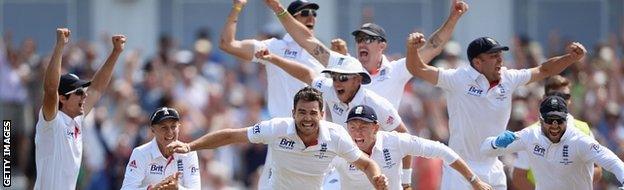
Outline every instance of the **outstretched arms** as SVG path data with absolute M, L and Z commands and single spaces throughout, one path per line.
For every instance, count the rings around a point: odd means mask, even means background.
M 84 107 L 85 115 L 88 114 L 93 107 L 99 100 L 101 96 L 104 92 L 110 82 L 113 70 L 119 56 L 122 52 L 127 38 L 123 35 L 116 35 L 112 37 L 113 49 L 103 65 L 95 74 L 90 87 L 88 88 L 88 92 L 89 96 L 87 96 Z
M 427 44 L 419 51 L 421 55 L 424 63 L 428 63 L 435 57 L 441 53 L 445 45 L 450 39 L 454 30 L 455 26 L 462 15 L 468 11 L 468 4 L 460 0 L 451 0 L 451 7 L 449 16 L 442 26 L 435 31 L 428 40 Z M 411 70 L 412 75 L 416 75 Z
M 228 53 L 246 61 L 252 61 L 254 54 L 254 40 L 244 40 L 240 41 L 235 39 L 236 30 L 238 18 L 240 13 L 247 2 L 247 0 L 233 0 L 233 6 L 231 11 L 227 18 L 221 34 L 220 39 L 219 48 Z
M 61 73 L 61 59 L 64 47 L 69 42 L 69 38 L 71 33 L 69 29 L 65 28 L 57 28 L 56 33 L 56 42 L 51 59 L 46 69 L 44 77 L 44 92 L 42 110 L 45 121 L 50 121 L 55 117 L 58 110 L 58 98 L 59 100 L 58 91 Z
M 247 135 L 247 131 L 249 130 L 249 127 L 245 128 L 231 129 L 224 129 L 207 134 L 189 143 L 185 143 L 178 141 L 173 142 L 167 146 L 166 152 L 171 153 L 171 152 L 180 153 L 187 153 L 193 151 L 204 149 L 214 149 L 223 146 L 236 143 L 249 143 L 250 141 Z

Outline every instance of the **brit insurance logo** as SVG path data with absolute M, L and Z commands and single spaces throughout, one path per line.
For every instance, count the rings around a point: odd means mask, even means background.
M 284 57 L 290 58 L 293 59 L 297 57 L 298 53 L 299 52 L 288 49 L 285 49 L 284 52 Z
M 339 104 L 334 104 L 332 110 L 333 108 L 333 110 L 336 114 L 341 115 L 344 113 L 345 109 L 338 105 Z
M 295 142 L 296 141 L 285 138 L 282 138 L 279 144 L 279 147 L 285 149 L 292 150 L 294 147 Z
M 467 94 L 470 95 L 479 97 L 483 95 L 484 90 L 478 87 L 479 86 L 469 85 L 469 87 L 467 91 Z
M 150 163 L 149 169 L 149 173 L 152 174 L 158 175 L 162 175 L 164 171 L 164 166 L 156 164 L 157 163 L 152 163 L 151 165 Z
M 540 156 L 544 157 L 546 149 L 538 144 L 536 144 L 534 145 L 533 154 L 534 154 L 538 156 Z

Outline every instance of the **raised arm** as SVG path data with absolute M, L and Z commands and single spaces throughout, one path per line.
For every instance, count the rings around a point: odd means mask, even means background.
M 260 59 L 265 60 L 279 67 L 288 73 L 295 78 L 309 85 L 313 82 L 313 80 L 316 76 L 314 71 L 303 64 L 297 62 L 293 60 L 286 59 L 279 56 L 271 53 L 266 49 L 262 49 L 255 54 L 256 57 Z
M 424 36 L 420 33 L 412 33 L 408 36 L 407 43 L 407 48 L 406 65 L 408 70 L 412 75 L 424 80 L 436 86 L 438 79 L 438 68 L 424 63 L 420 55 L 419 49 L 425 44 Z
M 219 48 L 224 51 L 230 54 L 246 61 L 252 61 L 254 54 L 254 40 L 249 39 L 240 41 L 235 39 L 236 30 L 239 14 L 247 3 L 247 0 L 233 0 L 233 5 L 230 13 L 227 18 L 221 34 L 220 39 Z
M 304 25 L 296 20 L 292 15 L 288 14 L 287 10 L 280 4 L 278 0 L 265 0 L 266 5 L 273 10 L 282 24 L 286 30 L 293 38 L 297 43 L 309 53 L 326 68 L 329 60 L 330 53 L 330 49 L 325 46 L 316 38 L 314 36 L 311 30 L 310 30 Z
M 456 25 L 461 16 L 468 10 L 468 4 L 460 0 L 451 0 L 451 7 L 449 16 L 442 26 L 435 31 L 429 38 L 427 43 L 420 51 L 420 53 L 424 63 L 428 63 L 435 57 L 441 53 L 443 49 L 445 44 L 449 41 Z M 413 72 L 412 75 L 416 75 Z
M 548 59 L 547 61 L 536 67 L 530 69 L 531 73 L 531 78 L 529 82 L 540 81 L 548 77 L 558 74 L 570 65 L 577 62 L 583 58 L 587 51 L 583 45 L 577 42 L 572 42 L 566 49 L 567 54 Z
M 106 89 L 110 81 L 114 67 L 120 54 L 122 53 L 126 39 L 125 35 L 116 35 L 112 37 L 113 49 L 103 65 L 95 74 L 88 89 L 89 96 L 87 96 L 84 107 L 85 115 L 87 115 L 100 98 Z
M 383 189 L 387 189 L 388 182 L 386 176 L 382 174 L 380 169 L 378 165 L 371 159 L 369 158 L 364 154 L 362 154 L 353 164 L 360 170 L 364 172 L 367 176 L 369 180 L 377 190 Z
M 245 128 L 231 129 L 224 129 L 213 132 L 205 135 L 189 143 L 185 143 L 178 141 L 172 142 L 171 144 L 167 145 L 166 152 L 185 153 L 198 150 L 207 149 L 214 149 L 223 146 L 236 143 L 249 143 L 250 141 L 247 135 L 247 131 L 249 130 L 249 126 Z
M 42 109 L 44 118 L 46 121 L 50 121 L 55 117 L 58 110 L 58 90 L 60 81 L 61 71 L 61 60 L 64 47 L 69 41 L 69 38 L 71 33 L 69 29 L 65 28 L 57 28 L 56 33 L 56 42 L 51 59 L 46 69 L 44 77 L 44 92 Z

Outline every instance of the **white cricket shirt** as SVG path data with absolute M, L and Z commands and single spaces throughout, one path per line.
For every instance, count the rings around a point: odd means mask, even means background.
M 72 119 L 63 112 L 59 110 L 54 118 L 50 121 L 45 121 L 42 110 L 40 110 L 36 126 L 35 143 L 35 153 L 37 176 L 34 188 L 35 190 L 44 189 L 58 190 L 63 189 L 76 189 L 76 185 L 82 157 L 82 128 L 83 114 Z
M 386 98 L 390 102 L 391 102 L 395 109 L 398 109 L 402 98 L 405 86 L 410 79 L 412 78 L 412 74 L 407 70 L 405 58 L 393 61 L 389 61 L 384 54 L 382 57 L 381 67 L 379 68 L 379 72 L 375 75 L 371 75 L 371 83 L 362 86 L 376 93 L 382 97 Z
M 481 74 L 469 65 L 465 65 L 457 69 L 440 69 L 438 76 L 438 82 L 437 86 L 442 88 L 445 92 L 449 117 L 449 129 L 450 133 L 449 142 L 449 147 L 455 151 L 464 159 L 470 161 L 488 161 L 493 163 L 496 158 L 487 157 L 479 153 L 481 143 L 486 137 L 497 135 L 504 131 L 510 118 L 512 98 L 513 91 L 519 86 L 527 83 L 531 79 L 531 74 L 529 70 L 514 70 L 501 67 L 501 79 L 498 85 L 490 89 L 488 80 Z
M 519 137 L 506 148 L 500 148 L 494 149 L 490 144 L 496 139 L 496 135 L 488 138 L 482 143 L 481 152 L 488 156 L 493 156 L 520 151 L 526 151 L 528 156 L 528 163 L 535 177 L 536 186 L 536 190 L 564 189 L 569 190 L 583 190 L 592 189 L 593 165 L 595 163 L 613 173 L 621 183 L 624 181 L 624 164 L 612 151 L 601 145 L 591 137 L 588 136 L 572 126 L 568 123 L 567 128 L 559 143 L 552 143 L 542 132 L 540 127 L 526 128 L 515 134 Z
M 374 92 L 367 89 L 362 86 L 360 88 L 356 93 L 353 99 L 347 104 L 340 101 L 333 85 L 333 80 L 322 76 L 313 79 L 312 86 L 322 92 L 324 101 L 329 106 L 325 110 L 331 113 L 332 122 L 346 127 L 347 116 L 350 109 L 358 105 L 367 105 L 373 108 L 376 112 L 381 128 L 386 131 L 392 131 L 402 122 L 397 110 L 392 105 L 389 101 Z
M 389 184 L 387 189 L 398 190 L 402 189 L 401 175 L 402 165 L 401 167 L 402 158 L 407 155 L 418 156 L 429 158 L 441 158 L 447 165 L 456 161 L 460 157 L 448 147 L 439 142 L 429 140 L 403 133 L 393 132 L 378 131 L 376 135 L 376 141 L 372 151 L 371 159 L 375 161 L 380 167 L 382 172 L 388 179 Z M 352 164 L 341 158 L 336 158 L 333 163 L 340 175 L 341 189 L 352 189 L 356 190 L 373 189 L 375 188 L 369 181 L 365 173 L 359 170 Z
M 263 64 L 266 66 L 267 84 L 267 105 L 271 118 L 282 117 L 291 117 L 292 115 L 293 103 L 294 95 L 301 89 L 308 85 L 291 76 L 279 67 L 272 64 Z M 320 63 L 304 49 L 297 44 L 289 34 L 286 34 L 282 40 L 276 39 L 274 38 L 262 41 L 256 41 L 255 48 L 257 51 L 261 47 L 266 47 L 272 53 L 287 59 L 293 60 L 304 65 L 309 68 L 314 70 L 319 75 L 324 66 Z M 252 62 L 264 62 L 254 57 Z
M 181 172 L 182 174 L 179 180 L 179 189 L 201 189 L 201 182 L 197 153 L 194 151 L 184 154 L 175 154 L 169 158 L 165 158 L 160 151 L 155 138 L 149 142 L 138 147 L 134 148 L 126 168 L 123 184 L 121 189 L 127 190 L 140 189 L 146 189 L 150 185 L 156 185 L 169 176 L 173 175 L 176 172 Z
M 318 142 L 317 145 L 306 147 L 297 134 L 293 118 L 275 118 L 270 120 L 262 122 L 248 128 L 248 137 L 250 142 L 267 144 L 272 153 L 271 160 L 268 161 L 272 167 L 270 179 L 270 185 L 275 189 L 281 189 L 316 190 L 321 189 L 322 183 L 325 175 L 330 169 L 330 164 L 334 157 L 339 156 L 351 162 L 357 160 L 361 155 L 361 151 L 357 148 L 344 128 L 338 125 L 325 121 L 320 121 Z

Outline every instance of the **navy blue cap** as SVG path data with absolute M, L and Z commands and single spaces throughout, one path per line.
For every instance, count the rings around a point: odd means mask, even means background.
M 540 106 L 540 113 L 542 118 L 553 118 L 551 117 L 566 118 L 567 116 L 568 111 L 567 107 L 566 102 L 562 97 L 554 95 L 546 97 L 541 103 Z
M 354 31 L 351 33 L 353 36 L 357 36 L 360 33 L 364 33 L 368 35 L 382 38 L 385 42 L 386 40 L 386 34 L 384 29 L 380 26 L 374 23 L 364 23 L 359 29 Z
M 315 3 L 308 2 L 307 0 L 297 0 L 290 3 L 290 4 L 287 9 L 288 12 L 292 15 L 302 10 L 307 8 L 317 10 L 319 9 L 319 5 Z
M 70 94 L 79 88 L 85 88 L 89 86 L 90 86 L 91 82 L 86 80 L 81 80 L 77 75 L 69 73 L 68 73 L 61 76 L 59 85 L 58 92 L 61 95 L 66 95 Z
M 378 118 L 373 108 L 369 106 L 365 105 L 360 105 L 353 107 L 349 112 L 346 123 L 352 120 L 362 120 L 371 123 L 377 123 Z
M 151 125 L 153 125 L 161 122 L 167 119 L 172 119 L 179 120 L 180 118 L 178 113 L 175 109 L 166 107 L 160 107 L 162 108 L 158 108 L 154 113 L 153 112 L 150 118 L 151 122 Z
M 467 54 L 469 62 L 473 63 L 472 62 L 472 59 L 478 56 L 479 54 L 484 53 L 490 53 L 498 51 L 508 51 L 509 47 L 505 46 L 501 46 L 497 41 L 492 38 L 488 37 L 482 37 L 474 40 L 470 43 L 467 49 Z

